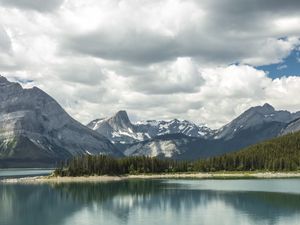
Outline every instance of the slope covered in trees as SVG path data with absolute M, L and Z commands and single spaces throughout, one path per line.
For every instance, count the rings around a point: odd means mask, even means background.
M 163 173 L 186 172 L 203 172 L 226 171 L 252 171 L 256 170 L 273 171 L 291 171 L 300 170 L 300 132 L 297 132 L 280 137 L 251 146 L 243 150 L 203 160 L 191 161 L 180 161 L 147 157 L 143 156 L 135 157 L 128 157 L 116 159 L 110 156 L 83 156 L 77 157 L 61 165 L 55 172 L 56 175 L 65 176 L 101 175 L 120 175 L 146 173 Z
M 251 146 L 239 151 L 221 156 L 212 158 L 205 160 L 201 160 L 194 163 L 194 169 L 201 171 L 222 171 L 220 170 L 235 171 L 265 170 L 274 171 L 291 171 L 300 170 L 300 132 L 296 132 L 298 133 L 293 133 L 283 136 Z

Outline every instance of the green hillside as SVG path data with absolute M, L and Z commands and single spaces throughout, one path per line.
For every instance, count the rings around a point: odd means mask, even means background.
M 300 170 L 300 132 L 297 132 L 276 138 L 251 146 L 244 149 L 236 152 L 223 155 L 218 157 L 214 157 L 206 160 L 202 160 L 195 162 L 194 169 L 200 171 L 220 171 L 224 170 L 229 171 L 244 171 L 259 170 L 282 171 L 291 171 Z

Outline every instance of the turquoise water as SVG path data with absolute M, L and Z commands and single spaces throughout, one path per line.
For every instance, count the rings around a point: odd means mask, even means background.
M 190 224 L 205 225 L 300 225 L 300 179 L 287 179 L 257 180 L 135 180 L 116 182 L 80 184 L 54 184 L 32 185 L 0 184 L 0 225 L 93 225 L 97 224 L 112 225 L 126 224 L 135 225 L 147 224 L 172 225 Z
M 48 175 L 52 173 L 53 171 L 53 169 L 0 169 L 0 181 L 1 179 L 10 178 L 26 177 L 39 176 L 44 175 Z

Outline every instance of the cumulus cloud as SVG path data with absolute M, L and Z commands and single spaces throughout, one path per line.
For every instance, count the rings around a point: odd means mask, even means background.
M 4 28 L 0 26 L 0 48 L 1 52 L 5 52 L 8 53 L 10 51 L 11 47 L 11 42 L 9 37 L 7 33 L 4 29 Z
M 94 118 L 109 116 L 121 109 L 125 109 L 136 118 L 141 119 L 168 119 L 175 118 L 188 119 L 200 123 L 206 123 L 214 128 L 220 127 L 251 106 L 261 105 L 267 102 L 273 105 L 278 109 L 287 109 L 293 111 L 299 110 L 299 100 L 295 97 L 298 93 L 300 85 L 300 77 L 285 77 L 274 79 L 269 78 L 266 73 L 251 66 L 239 65 L 232 65 L 223 67 L 199 69 L 198 73 L 203 82 L 194 85 L 198 87 L 198 91 L 183 93 L 184 92 L 158 93 L 154 90 L 153 93 L 137 90 L 136 86 L 131 87 L 130 81 L 133 77 L 125 77 L 108 70 L 102 72 L 106 76 L 96 85 L 88 85 L 83 82 L 62 82 L 59 77 L 52 82 L 41 80 L 36 84 L 52 95 L 76 118 L 85 123 Z M 60 83 L 60 89 L 56 88 L 57 83 Z M 156 83 L 163 82 L 163 78 Z
M 202 87 L 201 92 L 201 96 L 205 98 L 212 98 L 214 99 L 219 96 L 224 98 L 228 98 L 232 99 L 237 98 L 244 98 L 251 97 L 251 99 L 256 97 L 260 99 L 264 93 L 264 89 L 270 85 L 270 80 L 272 79 L 267 78 L 265 72 L 257 70 L 252 67 L 248 66 L 243 66 L 234 65 L 227 67 L 216 68 L 210 69 L 205 69 L 201 72 L 203 76 L 207 83 Z
M 12 47 L 11 40 L 5 29 L 0 25 L 0 67 L 3 68 L 8 69 L 12 67 L 14 67 L 12 53 Z
M 174 62 L 152 65 L 148 70 L 148 74 L 144 76 L 137 76 L 130 78 L 130 87 L 134 90 L 144 93 L 149 94 L 163 94 L 184 93 L 188 93 L 197 92 L 204 81 L 199 71 L 199 66 L 189 58 L 177 58 Z
M 188 110 L 184 113 L 179 114 L 183 118 L 195 119 L 199 122 L 205 122 L 214 127 L 219 127 L 234 118 L 247 109 L 252 106 L 261 105 L 267 102 L 271 104 L 278 109 L 286 109 L 294 112 L 295 111 L 299 110 L 299 101 L 296 97 L 300 86 L 300 77 L 298 76 L 283 77 L 272 80 L 264 71 L 258 70 L 251 66 L 239 65 L 231 65 L 231 66 L 203 69 L 201 73 L 205 81 L 199 92 L 189 94 L 187 98 L 179 100 L 179 102 L 188 102 L 195 108 L 185 106 Z
M 258 66 L 278 62 L 289 54 L 292 49 L 299 44 L 299 40 L 296 36 L 300 35 L 299 29 L 295 26 L 287 32 L 286 27 L 292 21 L 288 20 L 282 22 L 281 20 L 292 17 L 296 20 L 300 18 L 295 8 L 300 8 L 298 3 L 294 2 L 294 7 L 286 6 L 286 3 L 275 2 L 273 8 L 278 14 L 272 14 L 272 2 L 270 10 L 264 3 L 261 9 L 259 2 L 239 1 L 245 2 L 248 8 L 242 4 L 235 1 L 225 1 L 221 3 L 217 1 L 159 1 L 159 3 L 145 0 L 142 4 L 136 1 L 119 1 L 117 5 L 111 4 L 101 4 L 97 10 L 110 12 L 94 16 L 94 26 L 86 32 L 79 31 L 65 36 L 62 46 L 67 50 L 100 58 L 136 63 L 155 63 L 168 60 L 173 60 L 179 57 L 196 57 L 200 62 L 207 63 L 226 64 L 234 62 L 240 62 Z M 294 36 L 287 39 L 278 39 L 287 35 Z M 286 26 L 281 26 L 280 21 Z M 96 12 L 91 10 L 91 14 Z
M 84 16 L 90 12 L 94 20 L 94 27 L 90 27 L 88 31 L 81 32 L 83 27 L 79 26 L 77 31 L 72 34 L 66 35 L 63 45 L 66 49 L 79 53 L 86 54 L 110 60 L 118 60 L 136 63 L 150 63 L 159 62 L 177 57 L 184 54 L 179 38 L 179 33 L 189 22 L 193 25 L 195 20 L 200 19 L 202 14 L 192 1 L 183 2 L 181 1 L 161 1 L 155 2 L 147 0 L 141 1 L 111 1 L 116 4 L 108 3 L 102 3 L 97 5 L 94 1 L 89 0 L 90 4 L 95 4 L 96 10 L 87 9 L 83 11 L 79 8 L 74 8 L 70 14 L 79 14 L 79 16 Z M 102 14 L 97 13 L 102 10 Z M 194 16 L 190 17 L 193 12 Z
M 300 110 L 300 101 L 297 97 L 300 85 L 300 78 L 296 76 L 271 79 L 266 72 L 256 69 L 256 66 L 277 63 L 284 65 L 284 59 L 294 50 L 299 48 L 300 26 L 300 1 L 254 0 L 226 0 L 222 1 L 212 0 L 197 1 L 165 0 L 156 1 L 148 0 L 120 0 L 100 1 L 96 0 L 48 1 L 13 1 L 0 0 L 0 72 L 12 80 L 22 81 L 25 87 L 36 85 L 50 94 L 74 117 L 84 123 L 98 117 L 109 116 L 121 109 L 128 110 L 130 115 L 137 119 L 166 119 L 175 118 L 188 119 L 200 123 L 206 123 L 213 127 L 218 127 L 229 121 L 249 107 L 269 102 L 279 109 Z M 32 13 L 27 10 L 34 10 L 40 13 Z
M 106 75 L 100 65 L 99 65 L 93 60 L 89 60 L 83 59 L 79 60 L 77 59 L 73 59 L 73 61 L 61 62 L 63 63 L 56 64 L 56 66 L 53 72 L 59 76 L 59 78 L 66 82 L 77 83 L 90 86 L 96 86 L 100 84 L 107 78 Z
M 0 4 L 7 7 L 11 7 L 23 9 L 28 10 L 34 10 L 42 12 L 51 11 L 52 11 L 56 9 L 62 4 L 64 0 L 51 0 L 47 1 L 43 0 L 0 0 Z

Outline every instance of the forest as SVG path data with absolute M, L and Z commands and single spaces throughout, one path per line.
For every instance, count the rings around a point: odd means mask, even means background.
M 192 161 L 179 161 L 168 159 L 163 159 L 144 156 L 117 158 L 105 155 L 93 156 L 89 155 L 79 156 L 62 163 L 55 171 L 55 175 L 60 176 L 75 176 L 98 175 L 116 175 L 139 174 L 175 173 L 192 172 L 207 172 L 230 171 L 295 171 L 300 170 L 300 132 L 298 132 L 276 138 L 251 146 L 239 151 L 211 158 Z

